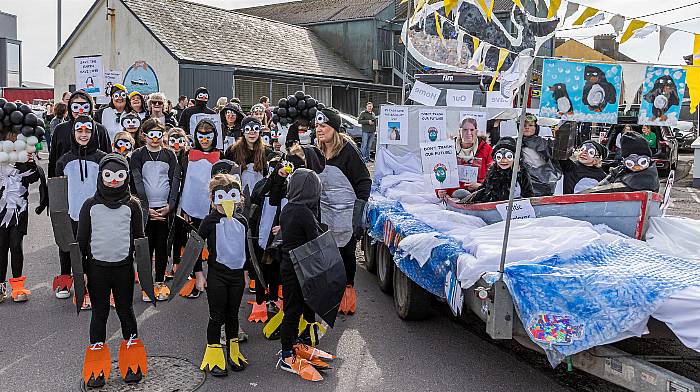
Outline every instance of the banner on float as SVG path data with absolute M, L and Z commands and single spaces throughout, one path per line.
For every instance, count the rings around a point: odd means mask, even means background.
M 676 68 L 652 66 L 647 66 L 645 76 L 642 93 L 642 100 L 638 117 L 638 123 L 644 125 L 674 126 L 679 119 L 682 100 L 685 92 L 686 82 L 686 70 L 680 68 Z
M 104 93 L 97 99 L 97 103 L 102 104 L 109 103 L 111 99 L 110 94 L 111 87 L 116 84 L 120 84 L 122 81 L 122 75 L 121 71 L 116 71 L 113 70 L 109 71 L 104 71 Z
M 408 122 L 409 116 L 407 107 L 401 106 L 385 105 L 381 107 L 381 113 L 379 121 L 379 144 L 404 145 L 408 145 Z
M 428 106 L 435 106 L 441 93 L 441 90 L 419 81 L 416 81 L 414 85 L 408 98 L 418 103 Z
M 459 177 L 455 149 L 453 141 L 438 142 L 421 144 L 421 157 L 423 177 L 426 185 L 435 189 L 442 189 L 455 188 L 459 187 Z
M 94 56 L 78 56 L 74 58 L 75 64 L 75 84 L 76 90 L 82 90 L 89 94 L 95 99 L 101 97 L 104 93 L 104 77 L 102 65 L 102 55 L 96 55 Z
M 542 94 L 540 100 L 540 116 L 544 117 L 585 122 L 592 122 L 616 124 L 618 115 L 618 105 L 622 76 L 621 66 L 613 64 L 591 63 L 581 63 L 561 60 L 545 59 L 543 68 L 542 85 Z
M 446 109 L 437 108 L 433 109 L 423 109 L 419 110 L 418 118 L 419 120 L 420 143 L 428 143 L 447 140 L 447 123 L 446 119 L 447 115 Z

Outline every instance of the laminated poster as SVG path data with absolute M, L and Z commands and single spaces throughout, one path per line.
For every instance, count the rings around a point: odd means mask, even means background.
M 379 144 L 402 145 L 408 145 L 408 108 L 401 106 L 394 106 L 388 105 L 383 107 L 382 105 L 380 119 L 379 140 Z
M 434 189 L 442 189 L 455 188 L 459 186 L 459 179 L 455 149 L 453 141 L 446 141 L 424 144 L 421 145 L 421 155 L 423 174 L 424 180 L 426 184 Z
M 458 173 L 459 181 L 463 183 L 470 184 L 476 183 L 478 180 L 478 173 L 482 163 L 482 158 L 474 158 L 469 161 L 463 159 L 458 157 L 457 159 L 458 169 Z
M 458 124 L 457 128 L 461 128 L 463 121 L 467 118 L 472 118 L 476 121 L 477 136 L 486 136 L 487 132 L 487 119 L 486 112 L 476 111 L 461 111 L 459 116 L 460 120 L 460 124 Z M 473 122 L 470 124 L 464 124 L 467 126 L 474 126 Z
M 436 108 L 434 109 L 430 109 L 420 110 L 418 116 L 419 120 L 420 144 L 447 140 L 446 109 Z
M 679 118 L 682 100 L 685 92 L 686 82 L 686 71 L 681 68 L 674 68 L 651 66 L 647 66 L 644 81 L 638 123 L 644 125 L 658 125 L 675 126 Z

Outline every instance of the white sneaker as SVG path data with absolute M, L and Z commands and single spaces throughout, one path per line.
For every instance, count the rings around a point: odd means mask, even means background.
M 5 282 L 1 282 L 0 285 L 0 303 L 4 302 L 4 301 L 8 296 L 7 291 L 7 287 Z
M 61 299 L 66 299 L 70 297 L 72 295 L 71 294 L 70 290 L 67 290 L 63 288 L 57 288 L 55 292 L 55 294 L 56 298 Z
M 148 302 L 148 303 L 152 302 L 150 298 L 148 296 L 145 291 L 142 291 L 142 298 L 143 302 Z

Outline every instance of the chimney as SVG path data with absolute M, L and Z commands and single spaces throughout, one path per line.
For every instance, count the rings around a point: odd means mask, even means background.
M 604 54 L 614 59 L 617 59 L 619 45 L 617 41 L 615 36 L 611 34 L 607 34 L 603 35 L 599 35 L 594 37 L 594 49 L 599 52 Z

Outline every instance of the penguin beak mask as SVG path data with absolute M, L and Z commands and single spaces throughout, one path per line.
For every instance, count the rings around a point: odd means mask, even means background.
M 222 207 L 226 216 L 229 220 L 233 218 L 233 216 L 235 209 L 235 204 L 241 202 L 241 195 L 240 191 L 237 187 L 233 186 L 227 186 L 225 187 L 218 187 L 213 190 L 213 203 L 218 206 Z

